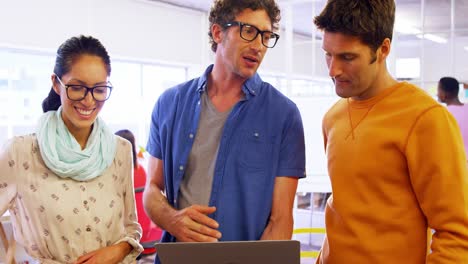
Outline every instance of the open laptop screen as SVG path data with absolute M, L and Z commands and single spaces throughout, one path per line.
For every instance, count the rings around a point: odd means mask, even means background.
M 187 263 L 194 264 L 278 264 L 300 264 L 300 245 L 299 241 L 291 240 L 287 240 L 271 241 L 263 240 L 261 241 L 236 241 L 208 243 L 204 242 L 196 243 L 195 242 L 185 243 L 180 242 L 176 243 L 155 243 L 157 253 L 162 264 L 183 264 Z

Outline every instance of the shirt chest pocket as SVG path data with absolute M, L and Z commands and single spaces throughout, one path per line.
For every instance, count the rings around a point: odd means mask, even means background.
M 257 170 L 265 170 L 270 167 L 272 162 L 273 152 L 274 137 L 266 133 L 259 130 L 250 130 L 246 131 L 243 131 L 239 146 L 238 158 L 240 166 L 248 169 Z

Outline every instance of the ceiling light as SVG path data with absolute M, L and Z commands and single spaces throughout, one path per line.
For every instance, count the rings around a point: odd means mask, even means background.
M 422 38 L 427 39 L 433 41 L 437 43 L 447 43 L 447 39 L 444 38 L 433 34 L 419 34 L 415 36 L 419 37 L 417 38 Z
M 421 32 L 420 30 L 414 27 L 408 26 L 397 26 L 399 27 L 395 27 L 395 31 L 402 34 L 420 34 Z
M 407 21 L 400 19 L 397 18 L 395 22 L 395 26 L 394 27 L 396 32 L 403 34 L 420 34 L 421 32 L 420 30 L 413 26 Z
M 401 33 L 399 34 L 415 35 L 419 38 L 422 38 L 433 41 L 437 43 L 447 43 L 447 39 L 441 37 L 433 34 L 422 34 L 422 31 L 416 27 L 412 25 L 413 24 L 408 21 L 403 19 L 397 18 L 396 19 L 394 28 L 396 32 Z

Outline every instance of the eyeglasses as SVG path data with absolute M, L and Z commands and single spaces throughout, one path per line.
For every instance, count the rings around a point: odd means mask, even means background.
M 72 84 L 67 84 L 66 86 L 56 74 L 56 77 L 59 82 L 66 90 L 67 96 L 69 100 L 76 101 L 82 101 L 87 95 L 90 91 L 93 99 L 99 102 L 106 101 L 110 97 L 112 89 L 113 88 L 111 84 L 105 85 L 99 85 L 92 87 L 88 87 L 84 85 Z
M 273 48 L 276 44 L 280 36 L 277 34 L 273 32 L 269 31 L 263 31 L 252 25 L 244 23 L 237 21 L 231 21 L 233 22 L 229 22 L 224 25 L 225 27 L 238 26 L 240 27 L 240 36 L 241 38 L 250 42 L 256 39 L 259 34 L 261 35 L 262 44 L 266 47 L 269 48 Z

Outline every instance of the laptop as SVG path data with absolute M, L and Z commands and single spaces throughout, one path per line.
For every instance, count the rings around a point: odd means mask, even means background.
M 204 242 L 192 242 L 186 243 L 182 242 L 172 243 L 155 243 L 157 254 L 162 264 L 264 264 L 300 264 L 300 242 L 293 240 L 278 240 L 274 241 L 268 240 L 260 241 L 233 241 L 208 243 Z

